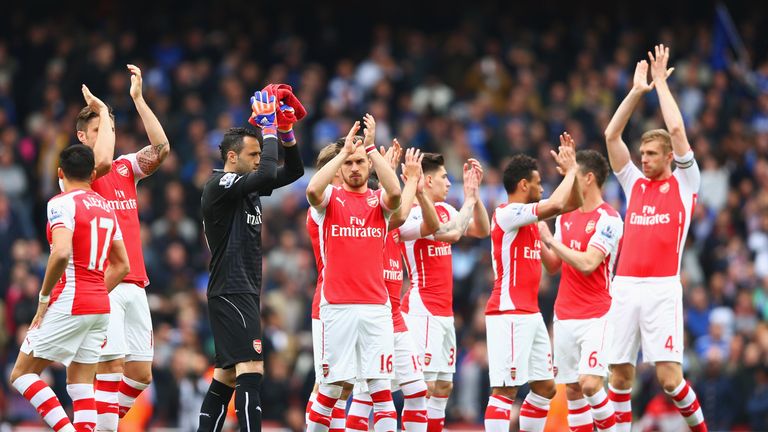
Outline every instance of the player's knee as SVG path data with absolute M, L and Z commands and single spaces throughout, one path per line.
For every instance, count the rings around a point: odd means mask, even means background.
M 548 399 L 552 399 L 556 394 L 556 386 L 554 380 L 548 380 L 544 381 L 531 382 L 530 385 L 531 391 L 538 395 Z
M 503 396 L 509 399 L 513 400 L 516 398 L 518 387 L 492 387 L 492 395 L 497 396 Z
M 352 393 L 354 388 L 354 384 L 349 382 L 344 382 L 342 385 L 342 391 L 340 399 L 347 400 Z
M 11 385 L 20 377 L 25 374 L 25 371 L 21 370 L 16 364 L 11 372 L 11 373 L 9 377 L 9 382 Z
M 631 388 L 633 382 L 634 368 L 630 365 L 615 365 L 611 366 L 610 383 L 614 388 L 619 389 L 627 389 Z
M 433 394 L 439 397 L 447 397 L 451 394 L 453 387 L 453 383 L 446 381 L 436 381 L 435 386 Z
M 570 383 L 566 385 L 566 396 L 568 400 L 577 400 L 583 398 L 582 390 L 581 386 L 577 383 Z
M 433 381 L 428 381 L 426 382 L 427 386 L 428 396 L 430 397 L 435 394 L 436 383 Z
M 124 358 L 119 358 L 121 359 L 117 359 L 98 363 L 97 370 L 97 374 L 120 373 L 124 373 Z
M 594 376 L 586 376 L 580 378 L 580 385 L 582 393 L 587 396 L 591 396 L 598 392 L 604 386 L 602 378 Z

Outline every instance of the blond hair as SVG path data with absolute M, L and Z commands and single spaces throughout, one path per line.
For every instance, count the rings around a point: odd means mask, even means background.
M 660 141 L 664 155 L 673 151 L 670 134 L 664 129 L 655 129 L 645 132 L 641 137 L 641 145 L 653 141 Z

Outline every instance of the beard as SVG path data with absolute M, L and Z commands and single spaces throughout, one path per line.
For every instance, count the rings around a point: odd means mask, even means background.
M 344 182 L 349 186 L 354 188 L 358 188 L 366 184 L 367 182 L 367 177 L 365 177 L 361 175 L 354 177 L 350 175 L 351 176 L 345 176 L 344 178 Z

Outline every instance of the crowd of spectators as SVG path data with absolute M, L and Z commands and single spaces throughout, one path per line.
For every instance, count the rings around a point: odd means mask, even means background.
M 75 141 L 75 115 L 81 107 L 80 84 L 84 83 L 116 111 L 117 155 L 136 151 L 148 143 L 128 93 L 127 62 L 143 68 L 145 98 L 162 123 L 171 142 L 171 154 L 154 175 L 138 184 L 138 198 L 145 258 L 151 285 L 147 288 L 155 333 L 154 383 L 149 394 L 155 401 L 148 425 L 194 431 L 201 398 L 207 387 L 203 377 L 212 363 L 213 344 L 205 310 L 208 252 L 201 230 L 200 194 L 211 169 L 221 166 L 217 146 L 224 130 L 246 123 L 249 94 L 269 83 L 290 83 L 310 114 L 296 128 L 307 175 L 264 201 L 264 283 L 262 297 L 266 359 L 263 405 L 264 419 L 299 431 L 305 403 L 313 382 L 309 309 L 317 275 L 305 226 L 305 188 L 318 149 L 343 134 L 366 111 L 377 117 L 377 144 L 387 145 L 395 135 L 402 144 L 443 153 L 453 185 L 450 201 L 461 202 L 461 164 L 473 156 L 486 167 L 481 196 L 490 209 L 506 199 L 499 174 L 509 156 L 520 151 L 537 157 L 547 192 L 560 180 L 548 153 L 561 131 L 569 131 L 579 148 L 605 150 L 602 131 L 631 84 L 634 65 L 656 41 L 672 46 L 673 85 L 702 174 L 702 185 L 683 260 L 687 344 L 684 371 L 696 390 L 711 430 L 768 430 L 768 67 L 765 13 L 736 9 L 735 18 L 749 58 L 737 67 L 718 43 L 713 8 L 704 6 L 687 16 L 656 20 L 652 11 L 637 23 L 613 8 L 601 15 L 575 10 L 570 18 L 555 14 L 547 1 L 533 20 L 492 6 L 454 17 L 439 11 L 431 22 L 417 26 L 408 17 L 357 15 L 342 1 L 337 10 L 312 3 L 300 15 L 293 9 L 246 10 L 230 1 L 207 11 L 186 3 L 183 12 L 163 4 L 140 3 L 141 8 L 104 2 L 83 4 L 84 9 L 42 14 L 30 7 L 14 9 L 0 19 L 0 318 L 0 359 L 7 377 L 34 311 L 47 257 L 44 204 L 58 191 L 55 171 L 59 150 Z M 481 424 L 488 391 L 483 309 L 493 283 L 489 240 L 463 240 L 453 247 L 455 313 L 459 350 L 454 392 L 448 410 L 448 423 Z M 634 391 L 635 416 L 645 428 L 664 423 L 667 403 L 649 368 L 641 365 Z M 5 383 L 0 386 L 0 423 L 36 420 L 36 412 Z M 663 125 L 654 92 L 649 94 L 632 119 L 624 139 L 634 144 L 642 131 Z M 539 301 L 550 324 L 558 277 L 544 277 Z M 618 209 L 623 207 L 623 193 L 613 177 L 605 187 L 605 198 Z M 47 375 L 66 404 L 63 369 L 57 368 Z

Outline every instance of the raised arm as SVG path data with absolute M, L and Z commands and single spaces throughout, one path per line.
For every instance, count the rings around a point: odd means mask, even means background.
M 435 234 L 435 239 L 441 241 L 449 243 L 454 243 L 460 240 L 468 228 L 474 212 L 474 208 L 479 198 L 479 179 L 469 164 L 465 164 L 463 170 L 464 203 L 460 209 L 457 216 L 445 223 L 441 223 L 440 227 Z
M 341 167 L 347 157 L 355 152 L 357 148 L 362 145 L 362 140 L 355 140 L 355 135 L 360 128 L 360 122 L 356 120 L 345 139 L 345 145 L 338 154 L 315 173 L 310 180 L 306 192 L 308 202 L 313 206 L 318 206 L 322 204 L 326 188 L 330 185 L 336 173 Z
M 155 172 L 168 155 L 170 151 L 169 141 L 159 121 L 144 99 L 142 91 L 142 78 L 141 71 L 137 66 L 129 64 L 127 67 L 131 74 L 131 81 L 130 94 L 141 119 L 148 137 L 150 144 L 139 151 L 136 155 L 136 160 L 144 175 L 150 175 Z
M 477 238 L 483 238 L 490 235 L 490 220 L 486 209 L 479 193 L 479 186 L 482 182 L 483 174 L 483 170 L 481 164 L 475 159 L 469 159 L 468 162 L 471 165 L 473 173 L 477 178 L 478 187 L 477 200 L 473 209 L 473 214 L 467 229 L 467 235 Z
M 684 156 L 691 150 L 686 134 L 683 118 L 680 110 L 668 85 L 667 79 L 671 71 L 667 69 L 669 57 L 669 48 L 662 44 L 655 46 L 655 56 L 649 50 L 648 54 L 651 64 L 651 73 L 658 96 L 663 117 L 668 131 L 671 137 L 671 141 L 674 153 L 679 157 Z
M 404 184 L 402 191 L 400 208 L 390 216 L 388 227 L 390 231 L 400 227 L 406 220 L 416 198 L 418 191 L 419 182 L 421 181 L 421 161 L 423 158 L 419 149 L 410 148 L 405 151 L 405 159 L 402 168 L 402 173 L 401 177 Z M 394 154 L 394 144 L 387 152 Z M 398 143 L 395 139 L 392 143 Z M 389 158 L 388 162 L 393 162 Z
M 395 172 L 385 158 L 377 151 L 374 140 L 375 138 L 375 120 L 372 115 L 366 114 L 363 121 L 366 127 L 364 131 L 364 145 L 367 153 L 372 162 L 375 171 L 379 179 L 380 184 L 384 190 L 382 197 L 383 202 L 386 207 L 391 210 L 396 210 L 400 208 L 402 192 L 399 181 Z
M 558 166 L 558 171 L 564 178 L 548 199 L 541 202 L 538 207 L 538 216 L 539 220 L 545 220 L 563 213 L 571 207 L 574 209 L 580 207 L 582 203 L 582 196 L 576 179 L 576 175 L 578 168 L 575 157 L 575 143 L 569 134 L 565 133 L 560 136 L 560 146 L 557 153 L 550 151 Z
M 114 127 L 109 110 L 105 103 L 91 93 L 87 86 L 83 84 L 81 90 L 86 103 L 92 111 L 98 113 L 99 117 L 99 124 L 98 135 L 93 147 L 96 173 L 97 178 L 107 174 L 111 169 L 115 148 L 115 132 Z

